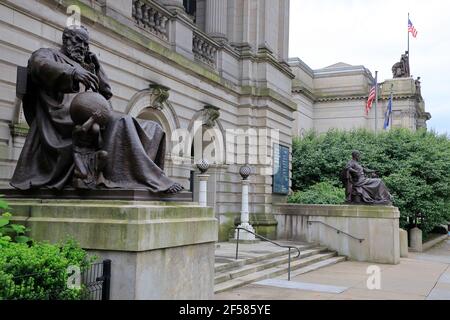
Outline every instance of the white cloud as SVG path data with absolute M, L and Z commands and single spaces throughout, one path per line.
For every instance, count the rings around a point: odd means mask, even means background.
M 450 132 L 450 114 L 447 110 L 450 106 L 450 64 L 448 60 L 448 52 L 450 52 L 450 0 L 398 0 L 394 1 L 386 0 L 291 0 L 290 35 L 290 57 L 299 57 L 315 70 L 339 62 L 344 62 L 355 65 L 364 65 L 373 72 L 377 69 L 381 80 L 391 78 L 391 66 L 400 59 L 400 55 L 407 49 L 407 14 L 410 13 L 412 21 L 418 31 L 417 39 L 410 37 L 411 71 L 415 77 L 420 76 L 422 81 L 422 91 L 428 110 L 434 118 L 428 122 L 429 127 L 441 132 Z

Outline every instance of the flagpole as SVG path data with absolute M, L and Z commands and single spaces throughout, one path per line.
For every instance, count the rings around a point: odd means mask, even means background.
M 391 111 L 389 115 L 389 130 L 393 129 L 392 128 L 392 124 L 393 110 L 393 89 L 394 85 L 395 84 L 391 83 L 390 94 L 391 108 L 390 112 Z
M 407 29 L 408 35 L 407 47 L 408 55 L 408 59 L 409 61 L 410 53 L 410 34 L 409 27 L 410 15 L 408 11 L 408 31 Z
M 378 118 L 377 114 L 378 96 L 378 80 L 377 82 L 378 71 L 375 71 L 375 133 L 377 133 L 377 126 Z

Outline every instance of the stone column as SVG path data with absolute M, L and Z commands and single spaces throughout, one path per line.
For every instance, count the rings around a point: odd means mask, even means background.
M 209 168 L 209 164 L 205 159 L 201 159 L 197 164 L 197 168 L 199 169 L 201 173 L 197 176 L 199 180 L 199 203 L 200 207 L 207 207 L 207 182 L 209 177 L 206 173 Z
M 227 0 L 206 0 L 206 20 L 205 29 L 206 33 L 217 40 L 222 41 L 227 41 Z
M 207 183 L 209 176 L 210 175 L 202 174 L 200 175 L 198 175 L 199 183 L 199 203 L 200 207 L 207 207 Z
M 241 214 L 241 223 L 238 227 L 243 228 L 252 232 L 256 232 L 249 222 L 249 183 L 248 178 L 250 174 L 251 170 L 249 166 L 244 166 L 240 169 L 240 173 L 242 177 L 242 191 Z M 255 236 L 251 233 L 240 230 L 239 235 L 239 240 L 250 241 L 254 241 L 256 240 Z M 237 239 L 237 234 L 238 230 L 236 230 L 235 239 Z

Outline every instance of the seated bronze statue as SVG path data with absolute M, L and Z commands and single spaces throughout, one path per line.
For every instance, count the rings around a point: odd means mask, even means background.
M 352 151 L 352 160 L 349 161 L 341 173 L 341 180 L 344 184 L 346 195 L 346 202 L 353 204 L 370 204 L 391 205 L 392 197 L 382 180 L 376 177 L 376 171 L 365 168 L 359 163 L 360 159 L 360 153 L 357 151 Z M 366 174 L 373 176 L 368 178 Z
M 96 55 L 89 51 L 89 37 L 87 29 L 83 27 L 67 27 L 63 32 L 63 44 L 61 49 L 42 48 L 34 52 L 29 59 L 26 92 L 23 101 L 24 114 L 30 129 L 11 181 L 12 186 L 20 190 L 39 189 L 54 189 L 59 190 L 69 187 L 85 189 L 104 188 L 137 189 L 145 189 L 156 193 L 161 192 L 176 193 L 184 189 L 165 175 L 163 170 L 165 151 L 165 133 L 158 123 L 151 121 L 141 121 L 124 114 L 113 111 L 109 101 L 112 94 L 108 79 Z

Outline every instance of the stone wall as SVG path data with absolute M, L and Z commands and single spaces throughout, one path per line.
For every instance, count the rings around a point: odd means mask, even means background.
M 367 206 L 345 205 L 341 206 L 329 205 L 288 205 L 280 204 L 275 207 L 274 214 L 277 221 L 277 239 L 317 242 L 353 260 L 379 263 L 396 264 L 400 263 L 399 220 L 400 214 L 398 208 L 386 206 Z

